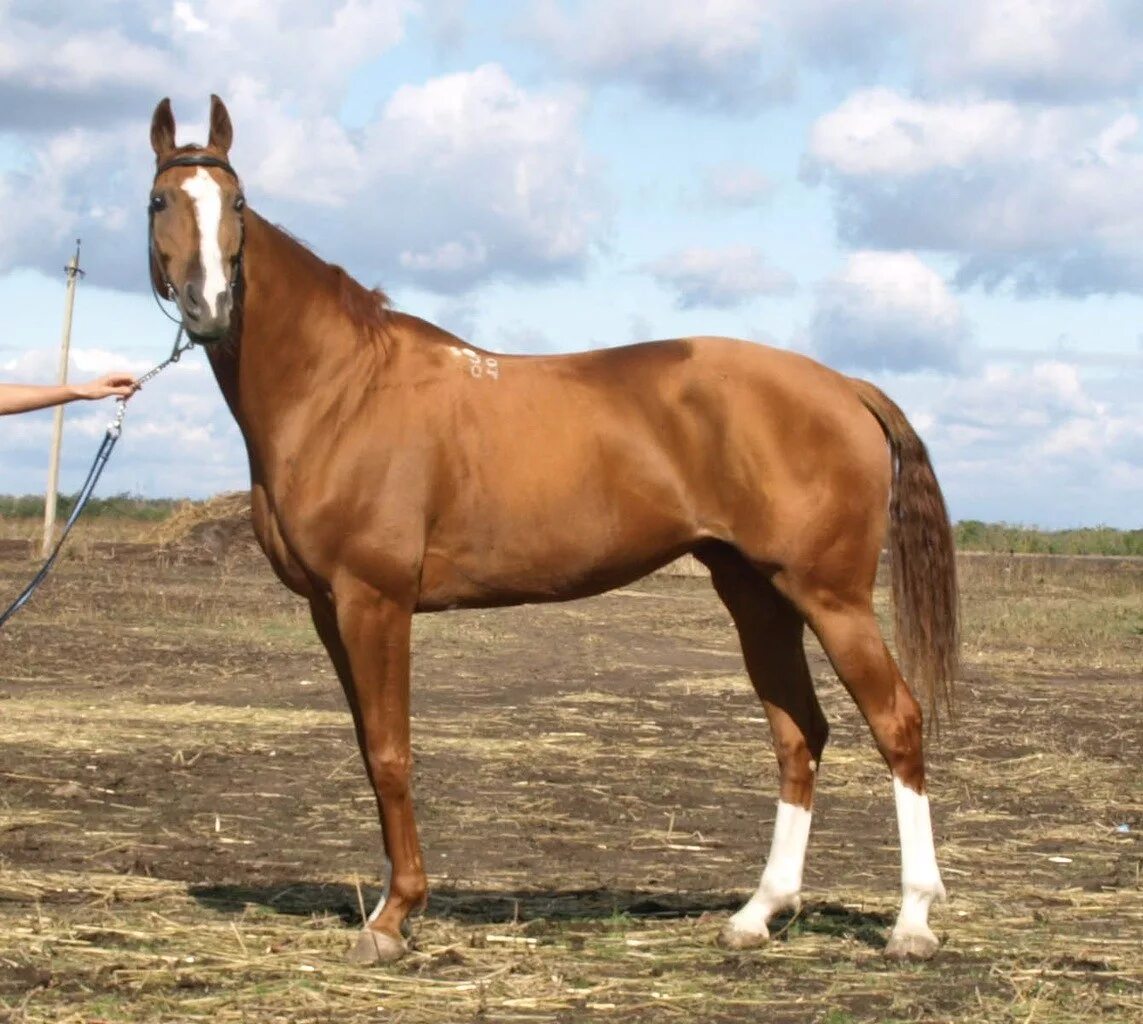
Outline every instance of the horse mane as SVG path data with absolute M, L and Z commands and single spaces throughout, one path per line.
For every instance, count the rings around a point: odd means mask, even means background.
M 381 329 L 386 325 L 391 311 L 391 304 L 388 295 L 381 289 L 377 287 L 370 289 L 361 284 L 339 265 L 327 264 L 334 273 L 338 286 L 339 299 L 343 310 L 358 326 L 371 329 Z
M 364 334 L 371 335 L 386 328 L 392 310 L 389 296 L 380 288 L 367 288 L 359 282 L 342 267 L 322 259 L 311 247 L 282 225 L 274 224 L 275 229 L 300 249 L 323 271 L 343 313 Z

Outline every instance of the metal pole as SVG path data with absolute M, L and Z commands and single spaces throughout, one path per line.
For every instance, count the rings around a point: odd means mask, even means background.
M 42 557 L 47 557 L 53 545 L 57 499 L 60 455 L 64 417 L 64 409 L 62 404 L 55 407 L 53 435 L 50 457 L 47 489 L 45 497 L 45 509 L 42 548 Z M 81 240 L 77 239 L 75 254 L 65 270 L 67 277 L 67 286 L 58 378 L 58 383 L 62 386 L 67 384 L 70 343 L 74 304 L 77 281 L 83 272 L 79 265 Z

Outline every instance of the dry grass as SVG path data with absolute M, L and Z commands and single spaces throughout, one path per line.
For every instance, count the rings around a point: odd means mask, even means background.
M 304 1022 L 609 1021 L 924 1021 L 1039 1022 L 1143 1020 L 1143 898 L 1139 836 L 1142 829 L 1139 578 L 1108 571 L 1014 578 L 1002 565 L 966 570 L 966 640 L 971 651 L 958 722 L 931 755 L 938 849 L 952 901 L 933 915 L 946 944 L 933 965 L 890 967 L 879 954 L 896 908 L 896 840 L 888 782 L 863 726 L 819 654 L 812 663 L 834 732 L 821 777 L 803 912 L 780 923 L 771 946 L 745 955 L 720 951 L 712 941 L 726 913 L 751 887 L 767 844 L 775 784 L 763 725 L 721 610 L 700 581 L 658 580 L 580 605 L 428 617 L 416 623 L 418 802 L 434 898 L 415 928 L 416 952 L 396 967 L 365 971 L 344 962 L 354 923 L 375 899 L 376 830 L 342 704 L 301 613 L 254 562 L 217 569 L 163 563 L 64 566 L 59 584 L 0 637 L 5 665 L 0 685 L 0 1021 L 78 1024 L 119 1021 Z
M 229 524 L 238 520 L 244 527 L 249 520 L 251 507 L 249 491 L 222 493 L 206 501 L 185 502 L 149 533 L 147 540 L 162 546 L 174 544 L 187 539 L 196 530 L 208 524 Z
M 69 537 L 63 556 L 69 558 L 86 558 L 101 545 L 116 544 L 132 544 L 144 542 L 155 528 L 154 522 L 116 518 L 81 518 Z M 28 560 L 39 560 L 43 521 L 26 517 L 12 518 L 0 517 L 0 540 L 26 542 Z

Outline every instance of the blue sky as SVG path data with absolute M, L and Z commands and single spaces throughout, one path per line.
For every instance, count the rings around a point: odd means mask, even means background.
M 234 159 L 252 204 L 406 308 L 493 350 L 562 351 L 689 334 L 731 334 L 802 351 L 881 384 L 907 409 L 928 441 L 954 516 L 1053 526 L 1107 524 L 1139 528 L 1143 483 L 1143 152 L 1139 123 L 1143 62 L 1143 3 L 1100 0 L 882 1 L 643 3 L 633 0 L 496 3 L 463 0 L 235 3 L 210 1 L 88 3 L 81 13 L 54 1 L 0 3 L 0 379 L 49 381 L 55 371 L 67 258 L 82 234 L 86 271 L 75 312 L 73 375 L 148 367 L 164 356 L 173 334 L 146 291 L 144 202 L 152 164 L 146 129 L 155 102 L 170 94 L 184 141 L 202 141 L 210 91 L 226 99 L 235 125 Z M 193 355 L 131 402 L 125 434 L 101 489 L 197 497 L 246 484 L 241 443 L 200 355 Z M 41 414 L 4 420 L 0 438 L 0 493 L 42 490 L 51 417 Z M 77 485 L 111 408 L 69 406 L 62 488 Z

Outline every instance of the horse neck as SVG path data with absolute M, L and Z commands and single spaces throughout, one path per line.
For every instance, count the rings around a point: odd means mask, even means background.
M 377 346 L 363 342 L 362 332 L 345 311 L 336 290 L 335 271 L 280 230 L 248 210 L 245 227 L 243 295 L 233 340 L 210 358 L 217 380 L 253 454 L 263 466 L 290 455 L 291 433 L 284 425 L 308 418 L 297 416 L 302 406 L 315 406 L 315 415 L 337 403 L 351 401 L 360 391 L 364 360 L 376 372 Z

